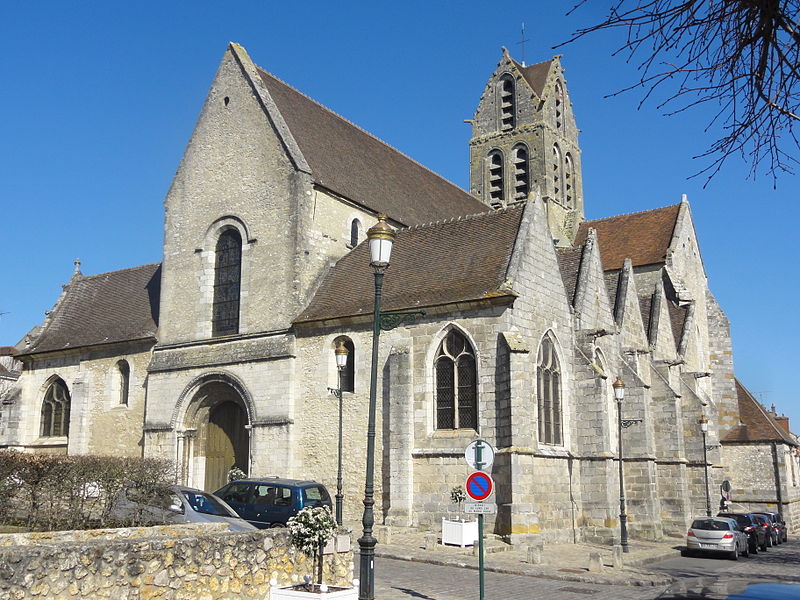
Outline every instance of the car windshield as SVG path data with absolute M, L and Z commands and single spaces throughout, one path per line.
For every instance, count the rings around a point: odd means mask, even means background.
M 206 514 L 229 517 L 234 515 L 214 497 L 208 494 L 193 492 L 184 490 L 182 493 L 187 500 L 192 509 L 196 512 Z
M 726 531 L 730 530 L 730 526 L 728 522 L 719 520 L 709 519 L 696 519 L 691 526 L 692 529 L 707 530 L 721 530 Z

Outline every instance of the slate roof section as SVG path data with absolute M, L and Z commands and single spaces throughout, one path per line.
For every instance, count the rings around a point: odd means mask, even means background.
M 487 207 L 468 193 L 270 74 L 259 68 L 258 72 L 312 170 L 312 176 L 317 184 L 376 212 L 388 214 L 393 220 L 408 226 L 418 225 L 452 217 L 468 215 L 486 211 Z
M 645 333 L 649 340 L 650 334 L 649 330 L 650 326 L 652 307 L 652 295 L 646 295 L 642 296 L 639 296 L 639 302 L 643 325 Z
M 671 326 L 676 345 L 676 349 L 679 349 L 683 336 L 685 322 L 688 315 L 688 307 L 681 307 L 671 301 L 667 301 L 668 313 L 669 313 Z
M 570 248 L 557 248 L 557 258 L 561 276 L 569 303 L 573 306 L 576 289 L 578 276 L 583 254 L 584 246 Z
M 613 272 L 609 272 L 604 274 L 605 285 L 609 295 L 610 306 L 613 312 L 616 308 L 618 289 L 621 272 L 619 271 L 615 271 Z M 624 298 L 620 300 L 624 302 Z
M 799 445 L 776 421 L 773 417 L 752 395 L 741 383 L 738 379 L 735 379 L 741 424 L 728 432 L 720 441 L 725 442 L 766 442 L 775 441 L 795 446 Z
M 582 245 L 585 241 L 590 227 L 596 230 L 604 271 L 621 269 L 625 258 L 631 258 L 633 267 L 663 263 L 666 259 L 666 254 L 672 238 L 677 220 L 680 204 L 641 212 L 620 215 L 581 223 L 575 241 L 575 245 Z
M 155 338 L 157 330 L 161 271 L 160 263 L 156 263 L 90 276 L 76 276 L 67 286 L 63 297 L 50 315 L 49 322 L 31 348 L 21 351 L 18 355 L 24 355 L 118 342 Z
M 382 311 L 420 308 L 467 301 L 503 297 L 513 298 L 515 294 L 504 283 L 523 213 L 524 204 L 511 208 L 400 230 L 393 248 L 391 263 L 384 281 Z M 328 274 L 308 306 L 294 321 L 298 323 L 342 317 L 373 314 L 374 276 L 369 263 L 368 243 L 364 242 L 337 262 Z
M 526 81 L 540 99 L 544 93 L 544 89 L 551 67 L 552 59 L 531 65 L 525 66 L 513 59 L 511 59 Z

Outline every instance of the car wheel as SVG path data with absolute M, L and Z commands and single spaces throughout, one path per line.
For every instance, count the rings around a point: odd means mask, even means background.
M 729 561 L 730 560 L 734 560 L 734 561 L 738 560 L 739 556 L 738 550 L 734 549 L 733 551 L 728 554 Z
M 760 547 L 761 551 L 766 552 L 768 548 L 768 543 L 766 539 L 763 544 L 760 545 Z
M 742 556 L 744 556 L 746 558 L 748 558 L 750 553 L 749 545 L 745 544 L 744 551 L 743 549 Z
M 286 526 L 282 523 L 278 522 L 273 522 L 275 523 L 271 523 L 269 527 L 272 528 L 282 528 Z
M 750 552 L 755 555 L 758 554 L 758 544 L 755 542 L 750 545 Z
M 686 557 L 690 556 L 690 551 L 686 548 L 681 548 L 680 553 L 682 557 Z
M 767 547 L 771 547 L 773 546 L 773 542 L 772 537 L 771 535 L 768 535 L 766 539 L 766 545 Z

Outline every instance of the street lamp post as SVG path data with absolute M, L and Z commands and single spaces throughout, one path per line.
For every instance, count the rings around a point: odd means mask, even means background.
M 624 397 L 624 391 L 625 387 L 620 377 L 617 377 L 616 381 L 613 383 L 614 395 L 617 402 L 618 412 L 618 449 L 619 471 L 620 512 L 620 541 L 624 554 L 629 552 L 627 524 L 627 519 L 624 488 L 623 457 L 623 452 L 622 431 L 623 427 L 622 410 L 622 404 Z
M 392 247 L 397 234 L 386 222 L 386 215 L 380 214 L 378 222 L 367 231 L 371 259 L 370 264 L 374 270 L 375 282 L 372 347 L 367 437 L 367 459 L 365 483 L 364 510 L 362 521 L 363 527 L 363 536 L 358 540 L 360 549 L 359 600 L 374 600 L 374 555 L 376 540 L 373 535 L 374 515 L 374 461 L 378 353 L 381 324 L 380 310 L 382 288 L 384 273 L 389 265 Z
M 342 374 L 347 365 L 347 361 L 349 353 L 342 340 L 335 347 L 335 355 L 337 370 L 337 388 L 333 389 L 329 388 L 329 391 L 337 397 L 338 401 L 338 459 L 337 482 L 337 492 L 335 496 L 335 516 L 337 524 L 342 525 L 343 519 L 342 467 L 343 443 L 343 403 Z
M 704 415 L 698 420 L 703 440 L 703 458 L 704 466 L 705 486 L 706 508 L 706 514 L 710 517 L 712 513 L 711 510 L 710 494 L 709 489 L 709 479 L 708 468 L 707 451 L 708 448 L 707 443 L 708 419 Z

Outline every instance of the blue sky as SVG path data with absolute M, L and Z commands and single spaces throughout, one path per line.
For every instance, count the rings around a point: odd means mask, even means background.
M 0 345 L 14 345 L 51 308 L 71 274 L 76 257 L 87 275 L 161 260 L 163 201 L 228 40 L 240 42 L 261 66 L 462 187 L 468 187 L 468 124 L 480 95 L 505 46 L 521 60 L 520 23 L 526 26 L 525 60 L 531 64 L 561 52 L 581 137 L 585 204 L 588 219 L 674 204 L 683 192 L 689 196 L 712 290 L 732 321 L 737 376 L 765 403 L 776 403 L 800 431 L 800 403 L 795 392 L 791 343 L 800 333 L 793 309 L 798 292 L 797 177 L 784 176 L 774 190 L 771 179 L 746 180 L 748 165 L 733 159 L 704 191 L 702 179 L 686 179 L 705 164 L 691 159 L 715 139 L 704 130 L 711 114 L 704 110 L 663 118 L 653 104 L 637 111 L 638 93 L 603 99 L 634 80 L 636 68 L 610 53 L 622 39 L 607 33 L 555 51 L 551 48 L 600 16 L 601 0 L 567 18 L 572 0 L 535 1 L 514 4 L 515 11 L 487 2 L 287 2 L 247 1 L 228 3 L 199 1 L 191 2 L 6 2 L 0 10 L 0 79 L 0 195 L 5 256 L 0 307 Z

